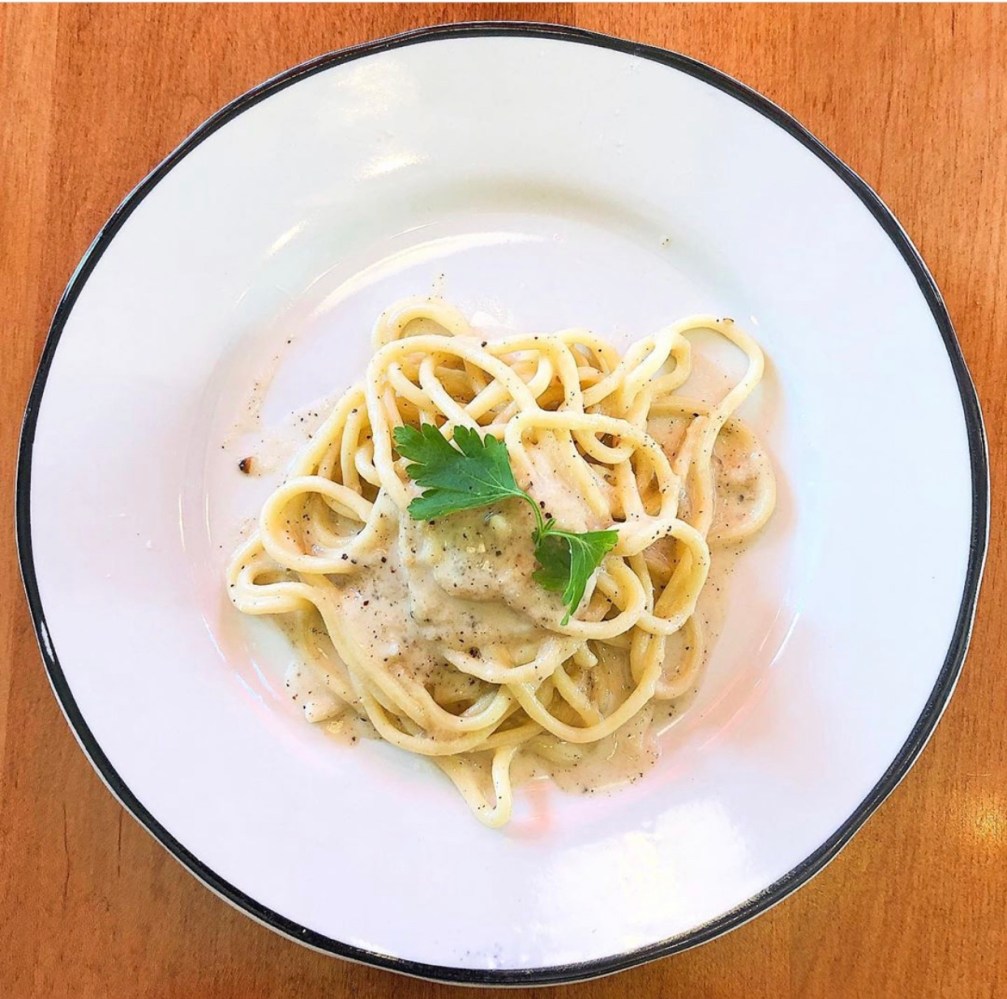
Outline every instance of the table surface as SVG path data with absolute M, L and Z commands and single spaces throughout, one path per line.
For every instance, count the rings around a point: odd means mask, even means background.
M 1007 422 L 1000 379 L 1007 369 L 1007 9 L 982 6 L 376 5 L 335 6 L 8 6 L 0 11 L 0 509 L 10 512 L 20 417 L 51 314 L 73 267 L 122 195 L 204 118 L 240 92 L 294 63 L 327 50 L 438 21 L 505 18 L 564 22 L 676 49 L 722 68 L 785 107 L 866 179 L 896 213 L 929 264 L 945 297 L 985 407 L 996 509 L 1003 494 Z M 677 996 L 1007 996 L 1007 769 L 1004 578 L 1007 556 L 1002 531 L 994 530 L 972 649 L 955 695 L 929 746 L 907 779 L 822 875 L 767 914 L 707 946 L 607 979 L 555 990 L 556 997 Z M 113 800 L 80 752 L 48 688 L 19 581 L 11 528 L 0 533 L 0 990 L 6 996 L 440 996 L 447 986 L 407 980 L 312 953 L 255 924 L 201 887 Z

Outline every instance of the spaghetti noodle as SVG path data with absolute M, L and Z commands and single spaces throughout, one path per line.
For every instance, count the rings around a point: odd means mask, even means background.
M 763 527 L 775 504 L 774 475 L 767 454 L 734 413 L 762 378 L 764 361 L 759 346 L 731 320 L 693 315 L 635 343 L 624 355 L 585 329 L 486 341 L 456 311 L 438 299 L 404 301 L 381 316 L 374 332 L 375 351 L 363 381 L 345 393 L 262 508 L 257 529 L 233 556 L 227 574 L 230 599 L 245 614 L 284 615 L 302 660 L 327 692 L 314 708 L 314 721 L 359 716 L 392 745 L 434 759 L 485 825 L 501 826 L 511 817 L 515 761 L 540 771 L 572 766 L 622 737 L 643 738 L 655 704 L 677 700 L 695 685 L 705 648 L 696 606 L 711 564 L 711 548 L 741 543 Z M 534 581 L 533 510 L 512 499 L 426 521 L 412 519 L 407 508 L 419 492 L 395 446 L 395 427 L 431 424 L 449 439 L 458 426 L 504 441 L 516 482 L 566 531 L 616 530 L 619 538 L 589 580 L 584 598 L 565 624 L 562 599 Z M 692 369 L 691 333 L 703 330 L 720 335 L 746 355 L 746 371 L 717 402 L 706 404 L 681 394 Z

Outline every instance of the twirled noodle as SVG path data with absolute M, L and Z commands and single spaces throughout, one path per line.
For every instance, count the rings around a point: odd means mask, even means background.
M 485 341 L 458 312 L 439 300 L 415 298 L 384 312 L 374 331 L 375 352 L 362 382 L 344 395 L 262 508 L 257 530 L 234 555 L 227 574 L 230 599 L 245 614 L 286 616 L 296 645 L 329 698 L 313 710 L 313 720 L 356 714 L 393 745 L 435 759 L 485 825 L 501 826 L 512 813 L 512 763 L 522 757 L 544 768 L 577 766 L 592 745 L 607 745 L 643 718 L 656 702 L 679 698 L 694 687 L 703 656 L 703 637 L 696 606 L 711 566 L 711 547 L 740 544 L 760 529 L 772 513 L 776 490 L 770 461 L 749 430 L 732 415 L 763 377 L 760 347 L 730 319 L 694 315 L 637 342 L 623 355 L 586 329 Z M 516 499 L 422 523 L 409 518 L 406 507 L 418 493 L 392 443 L 396 426 L 432 423 L 448 436 L 461 425 L 504 440 L 518 484 L 566 531 L 617 529 L 618 542 L 594 575 L 578 610 L 565 625 L 561 598 L 535 583 L 531 509 Z M 746 372 L 719 401 L 709 404 L 677 394 L 692 372 L 691 332 L 717 333 L 746 355 Z

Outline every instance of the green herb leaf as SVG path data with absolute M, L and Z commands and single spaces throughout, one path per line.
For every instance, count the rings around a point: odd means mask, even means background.
M 452 445 L 434 425 L 426 424 L 419 428 L 400 426 L 394 429 L 394 439 L 399 453 L 411 462 L 407 469 L 408 474 L 425 491 L 410 503 L 409 512 L 413 519 L 428 520 L 450 513 L 485 506 L 510 497 L 529 499 L 528 495 L 518 487 L 511 469 L 505 444 L 491 435 L 483 437 L 476 430 L 462 426 L 455 428 Z
M 400 426 L 394 430 L 394 440 L 399 453 L 408 460 L 407 473 L 425 492 L 411 501 L 408 510 L 414 520 L 429 520 L 452 513 L 482 507 L 511 497 L 525 500 L 534 510 L 537 523 L 534 533 L 535 555 L 540 567 L 532 577 L 547 590 L 562 593 L 567 612 L 561 623 L 566 625 L 579 606 L 591 576 L 618 541 L 618 532 L 614 530 L 577 533 L 558 530 L 553 519 L 545 520 L 536 501 L 517 484 L 510 466 L 506 445 L 491 435 L 482 437 L 477 430 L 462 426 L 455 428 L 452 443 L 434 425 L 426 424 L 419 428 Z
M 614 530 L 579 533 L 566 532 L 552 528 L 550 523 L 536 533 L 535 556 L 541 567 L 532 577 L 547 590 L 562 591 L 563 599 L 567 612 L 561 623 L 566 625 L 579 606 L 585 592 L 588 580 L 601 563 L 607 553 L 612 550 L 618 541 L 618 532 Z

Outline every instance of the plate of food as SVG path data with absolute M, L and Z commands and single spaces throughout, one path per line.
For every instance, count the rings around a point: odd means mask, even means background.
M 765 911 L 823 868 L 905 775 L 938 722 L 964 662 L 987 541 L 988 479 L 981 413 L 942 298 L 907 234 L 869 187 L 780 108 L 716 70 L 678 54 L 555 25 L 479 23 L 431 28 L 325 55 L 261 84 L 207 120 L 125 198 L 77 267 L 55 315 L 26 412 L 16 486 L 18 541 L 27 597 L 52 687 L 82 748 L 114 795 L 197 879 L 253 918 L 314 949 L 408 974 L 461 983 L 546 984 L 603 975 L 702 943 Z

